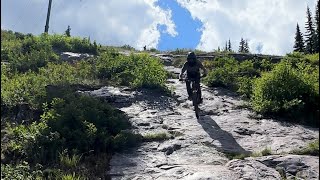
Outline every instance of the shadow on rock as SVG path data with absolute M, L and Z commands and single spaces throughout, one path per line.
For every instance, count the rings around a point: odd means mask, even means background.
M 251 152 L 244 149 L 239 145 L 232 135 L 232 134 L 220 128 L 218 124 L 209 116 L 204 116 L 200 118 L 199 117 L 198 122 L 208 134 L 214 141 L 213 141 L 212 145 L 216 147 L 218 151 L 223 152 L 232 153 L 251 154 Z M 220 143 L 215 143 L 217 141 Z

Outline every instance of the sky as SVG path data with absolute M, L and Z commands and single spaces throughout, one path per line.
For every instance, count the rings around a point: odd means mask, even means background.
M 180 48 L 197 49 L 210 52 L 216 49 L 225 47 L 225 43 L 230 39 L 233 50 L 237 52 L 241 38 L 247 40 L 251 53 L 256 53 L 276 55 L 284 55 L 293 51 L 294 38 L 297 22 L 301 31 L 305 32 L 306 10 L 308 5 L 314 17 L 316 0 L 212 0 L 67 0 L 52 0 L 52 4 L 49 27 L 49 34 L 63 34 L 70 24 L 71 30 L 71 36 L 89 37 L 101 44 L 116 46 L 129 45 L 140 50 L 146 45 L 147 49 L 154 48 L 162 51 L 173 50 Z M 1 29 L 24 33 L 41 34 L 44 30 L 49 0 L 1 0 Z

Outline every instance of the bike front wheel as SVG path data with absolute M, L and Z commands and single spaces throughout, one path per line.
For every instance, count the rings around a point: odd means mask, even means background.
M 198 95 L 196 91 L 194 91 L 193 94 L 193 99 L 192 97 L 193 103 L 195 114 L 197 118 L 198 120 L 199 118 L 199 112 L 200 110 L 198 104 L 199 104 L 199 100 Z

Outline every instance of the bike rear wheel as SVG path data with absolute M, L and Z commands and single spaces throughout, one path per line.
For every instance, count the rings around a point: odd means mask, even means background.
M 193 85 L 193 93 L 192 98 L 195 114 L 197 119 L 199 119 L 199 112 L 200 110 L 198 105 L 199 103 L 199 99 L 197 89 L 196 90 L 195 85 Z

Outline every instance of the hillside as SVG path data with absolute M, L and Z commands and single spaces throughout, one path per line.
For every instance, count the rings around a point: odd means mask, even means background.
M 282 57 L 269 55 L 208 53 L 197 52 L 198 57 L 209 71 L 208 76 L 203 79 L 201 86 L 204 100 L 200 106 L 201 114 L 199 120 L 195 116 L 191 100 L 187 100 L 185 84 L 176 79 L 187 52 L 181 51 L 162 52 L 156 51 L 137 51 L 129 47 L 109 47 L 100 45 L 85 38 L 71 37 L 60 35 L 42 35 L 38 36 L 2 31 L 1 36 L 1 159 L 2 179 L 157 179 L 292 179 L 296 178 L 311 179 L 319 179 L 319 105 L 317 100 L 319 96 L 319 54 L 292 53 Z

